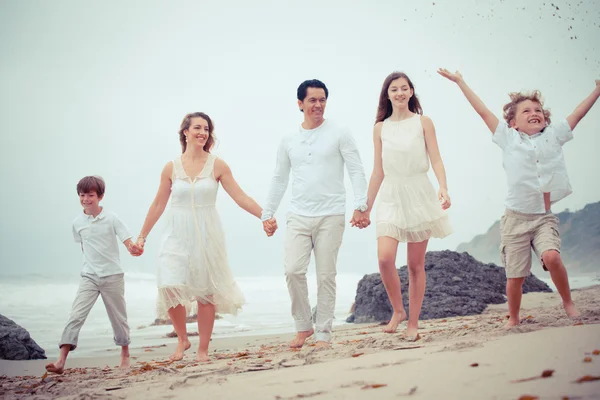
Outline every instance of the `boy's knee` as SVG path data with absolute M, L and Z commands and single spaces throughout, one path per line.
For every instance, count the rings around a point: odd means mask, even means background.
M 548 270 L 550 270 L 557 267 L 561 265 L 562 260 L 561 259 L 560 253 L 556 250 L 547 250 L 542 254 L 542 258 L 543 266 Z

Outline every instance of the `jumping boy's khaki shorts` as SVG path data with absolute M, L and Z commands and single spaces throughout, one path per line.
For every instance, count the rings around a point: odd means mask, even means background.
M 547 271 L 542 259 L 544 251 L 553 250 L 560 251 L 560 238 L 558 228 L 558 218 L 550 212 L 545 214 L 526 214 L 507 209 L 500 222 L 501 242 L 500 249 L 502 262 L 505 268 L 507 278 L 521 278 L 530 275 L 532 260 L 531 248 L 535 252 L 543 267 Z

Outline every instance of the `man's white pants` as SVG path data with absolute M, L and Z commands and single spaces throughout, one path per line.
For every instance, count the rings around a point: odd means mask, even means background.
M 63 345 L 70 345 L 73 351 L 77 346 L 79 333 L 81 328 L 99 295 L 101 295 L 111 324 L 113 329 L 115 344 L 119 346 L 126 346 L 130 344 L 129 329 L 127 321 L 126 307 L 124 293 L 124 274 L 111 275 L 104 277 L 99 277 L 95 275 L 82 274 L 81 278 L 79 288 L 72 307 L 70 318 L 63 332 L 59 347 Z
M 289 213 L 287 220 L 287 226 L 285 244 L 285 265 L 286 279 L 291 300 L 291 308 L 297 331 L 310 331 L 313 327 L 311 309 L 308 297 L 308 291 L 306 275 L 312 250 L 314 252 L 317 277 L 317 311 L 315 325 L 316 331 L 315 338 L 319 341 L 330 341 L 336 298 L 336 262 L 345 227 L 345 215 L 340 215 L 317 217 L 306 217 Z

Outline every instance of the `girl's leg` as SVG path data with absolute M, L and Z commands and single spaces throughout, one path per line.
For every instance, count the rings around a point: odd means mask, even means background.
M 393 309 L 393 313 L 389 323 L 384 329 L 385 333 L 395 333 L 398 325 L 407 318 L 403 303 L 399 276 L 395 265 L 398 245 L 398 241 L 393 238 L 385 236 L 378 237 L 378 257 L 380 274 L 389 299 Z
M 212 334 L 215 318 L 215 305 L 210 303 L 206 304 L 203 304 L 198 300 L 198 311 L 197 315 L 199 338 L 199 345 L 196 360 L 199 361 L 209 361 L 208 353 L 208 349 Z
M 169 317 L 172 322 L 174 328 L 178 338 L 178 343 L 175 351 L 169 358 L 174 361 L 178 361 L 182 359 L 185 351 L 191 347 L 187 334 L 186 323 L 186 309 L 182 304 L 177 306 L 169 309 L 168 312 Z
M 416 243 L 408 243 L 407 250 L 407 261 L 409 276 L 409 317 L 407 333 L 407 337 L 411 340 L 418 340 L 418 321 L 424 297 L 426 284 L 426 276 L 424 268 L 425 255 L 427 247 L 428 240 Z

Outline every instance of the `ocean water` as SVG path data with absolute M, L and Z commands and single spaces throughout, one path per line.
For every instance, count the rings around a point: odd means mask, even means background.
M 46 352 L 49 359 L 58 356 L 57 344 L 68 318 L 78 285 L 76 277 L 65 281 L 49 277 L 38 276 L 25 279 L 1 279 L 0 284 L 0 313 L 26 328 L 32 337 Z M 290 302 L 284 275 L 261 277 L 240 277 L 236 279 L 248 302 L 238 316 L 225 315 L 215 322 L 213 338 L 279 333 L 293 335 L 294 327 L 290 311 Z M 162 344 L 176 339 L 164 339 L 165 335 L 173 330 L 171 326 L 149 326 L 155 320 L 155 308 L 157 292 L 155 276 L 150 274 L 126 273 L 126 298 L 129 324 L 131 329 L 132 348 Z M 112 339 L 112 330 L 102 301 L 99 297 L 81 331 L 78 349 L 69 357 L 84 357 L 118 350 Z M 344 324 L 354 300 L 357 285 L 362 276 L 357 274 L 337 274 L 337 294 L 334 326 Z M 569 278 L 573 289 L 600 284 L 600 276 L 574 276 Z M 310 306 L 316 305 L 316 277 L 308 275 Z M 556 290 L 549 277 L 541 277 L 552 289 Z M 196 323 L 190 323 L 187 331 L 197 331 Z
M 68 318 L 78 287 L 78 281 L 74 279 L 63 281 L 40 276 L 30 279 L 3 279 L 0 283 L 0 313 L 27 329 L 34 340 L 45 350 L 48 357 L 52 358 L 58 355 L 58 342 Z M 284 276 L 253 277 L 241 277 L 235 278 L 247 301 L 241 313 L 236 316 L 225 315 L 215 322 L 213 338 L 281 333 L 293 334 L 294 330 L 290 309 L 291 305 Z M 125 273 L 125 287 L 128 317 L 131 333 L 132 348 L 166 343 L 164 335 L 172 331 L 172 326 L 150 326 L 156 317 L 155 313 L 157 292 L 155 276 L 150 274 Z M 80 332 L 78 347 L 69 357 L 80 357 L 93 355 L 117 349 L 112 340 L 113 334 L 103 302 L 99 297 Z M 363 275 L 337 274 L 337 295 L 334 325 L 343 324 L 348 316 L 356 293 L 356 286 Z M 308 274 L 309 298 L 312 306 L 316 306 L 316 276 Z M 197 331 L 197 325 L 192 323 L 188 325 L 188 331 Z

